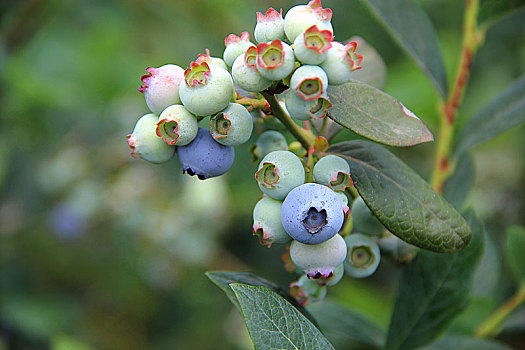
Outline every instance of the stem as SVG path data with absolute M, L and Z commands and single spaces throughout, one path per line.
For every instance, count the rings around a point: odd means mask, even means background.
M 475 336 L 482 338 L 491 336 L 495 336 L 498 332 L 503 321 L 518 307 L 525 302 L 525 283 L 522 283 L 520 287 L 516 293 L 504 304 L 486 319 L 475 331 Z
M 314 136 L 306 130 L 298 126 L 291 118 L 283 109 L 279 103 L 275 96 L 266 91 L 262 91 L 261 93 L 268 102 L 272 110 L 273 115 L 280 120 L 283 125 L 287 128 L 302 145 L 308 151 L 313 145 L 314 140 Z
M 479 0 L 466 0 L 463 29 L 463 39 L 460 59 L 454 84 L 446 101 L 441 104 L 440 109 L 441 122 L 433 171 L 432 180 L 432 186 L 438 193 L 442 193 L 445 182 L 453 170 L 450 160 L 450 154 L 456 122 L 457 113 L 460 106 L 471 71 L 471 67 L 474 56 L 476 52 L 483 42 L 485 30 L 477 27 L 477 19 L 479 8 Z

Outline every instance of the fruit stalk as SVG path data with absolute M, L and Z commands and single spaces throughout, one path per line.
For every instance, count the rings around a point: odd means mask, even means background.
M 471 71 L 471 67 L 475 53 L 484 41 L 485 28 L 478 28 L 477 22 L 477 18 L 479 10 L 479 0 L 466 0 L 466 4 L 464 16 L 462 49 L 456 76 L 454 83 L 447 99 L 441 103 L 440 110 L 440 117 L 441 121 L 433 170 L 432 181 L 432 186 L 436 192 L 442 193 L 445 182 L 452 172 L 454 167 L 450 159 L 450 154 L 456 122 L 456 118 Z
M 262 91 L 261 93 L 268 102 L 272 110 L 274 116 L 281 121 L 281 122 L 303 146 L 307 150 L 313 147 L 314 138 L 313 135 L 308 135 L 307 131 L 299 127 L 283 109 L 278 102 L 276 97 L 267 91 Z

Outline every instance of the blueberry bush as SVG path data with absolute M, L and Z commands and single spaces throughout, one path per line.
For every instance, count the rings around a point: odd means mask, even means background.
M 39 162 L 36 186 L 52 201 L 52 209 L 28 225 L 34 229 L 27 239 L 40 243 L 49 256 L 35 254 L 33 245 L 10 238 L 26 228 L 15 215 L 3 226 L 9 251 L 2 260 L 9 272 L 2 276 L 4 305 L 0 307 L 0 348 L 50 347 L 54 349 L 125 348 L 386 349 L 507 349 L 523 347 L 525 287 L 525 230 L 522 217 L 503 218 L 497 226 L 482 203 L 500 199 L 489 183 L 476 182 L 475 172 L 497 167 L 498 161 L 481 163 L 475 156 L 476 150 L 512 134 L 511 149 L 521 150 L 525 103 L 525 67 L 485 46 L 485 41 L 496 42 L 500 24 L 524 22 L 522 0 L 467 0 L 463 2 L 396 0 L 361 0 L 354 3 L 366 17 L 360 18 L 317 0 L 306 3 L 268 3 L 269 9 L 243 9 L 253 13 L 253 26 L 225 36 L 222 55 L 197 44 L 220 47 L 208 38 L 192 41 L 190 32 L 168 38 L 176 47 L 193 46 L 193 59 L 179 55 L 174 63 L 167 52 L 139 78 L 142 110 L 137 96 L 117 98 L 112 108 L 127 116 L 119 121 L 119 131 L 128 128 L 129 135 L 97 140 L 95 131 L 81 143 L 78 130 L 59 140 L 69 143 L 67 149 Z M 195 4 L 198 21 L 212 33 L 212 25 L 228 28 L 224 3 Z M 445 5 L 461 27 L 461 38 L 439 37 L 431 11 Z M 179 298 L 191 300 L 207 311 L 219 305 L 220 312 L 202 328 Z M 480 58 L 487 69 L 509 75 L 494 79 L 494 93 L 467 104 L 469 95 L 481 91 L 496 74 L 483 76 L 474 65 Z M 0 207 L 1 219 L 23 212 L 5 189 L 8 199 Z M 368 30 L 386 37 L 385 54 L 365 40 Z M 404 55 L 409 63 L 392 70 L 384 63 L 393 52 Z M 87 233 L 117 231 L 105 250 L 99 236 L 90 241 Z M 214 340 L 223 321 L 228 343 L 219 347 Z M 77 253 L 88 255 L 94 250 L 101 258 L 91 267 Z M 32 128 L 11 120 L 13 129 L 31 135 Z M 211 286 L 228 298 L 198 294 Z M 0 154 L 0 165 L 9 164 L 11 148 Z M 5 79 L 23 91 L 23 85 L 8 72 Z M 165 299 L 171 303 L 160 316 L 153 316 Z M 88 306 L 95 305 L 93 316 L 79 316 Z M 10 62 L 10 71 L 19 72 L 24 63 Z M 231 301 L 236 311 L 230 312 L 218 299 Z M 392 88 L 391 81 L 411 91 L 405 102 L 403 88 Z M 122 157 L 126 139 L 132 159 Z M 516 213 L 523 209 L 523 197 L 518 194 Z M 234 228 L 236 233 L 221 239 L 221 232 Z M 82 329 L 83 324 L 89 324 L 97 338 Z M 6 44 L 24 46 L 6 35 Z M 107 70 L 107 80 L 117 71 L 124 67 Z M 128 115 L 141 109 L 133 124 Z M 174 319 L 169 310 L 179 310 L 182 316 Z M 225 190 L 228 177 L 233 201 Z M 74 290 L 87 294 L 79 302 Z M 112 316 L 102 311 L 107 306 L 115 310 Z M 50 281 L 41 284 L 40 270 Z M 514 70 L 504 66 L 505 60 L 514 63 Z M 185 338 L 178 329 L 192 329 Z M 20 27 L 14 15 L 8 23 Z M 203 266 L 208 280 L 200 281 Z M 37 285 L 36 298 L 28 290 Z M 502 230 L 496 240 L 491 230 Z M 513 48 L 523 58 L 523 48 Z M 57 236 L 49 240 L 46 229 Z M 90 272 L 77 277 L 77 270 Z

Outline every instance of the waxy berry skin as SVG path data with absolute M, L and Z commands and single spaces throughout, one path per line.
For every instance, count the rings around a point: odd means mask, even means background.
M 315 100 L 323 95 L 325 95 L 328 87 L 328 78 L 322 67 L 311 65 L 303 65 L 295 70 L 290 79 L 290 88 L 305 100 L 308 101 Z
M 332 47 L 327 52 L 327 56 L 320 66 L 326 72 L 328 79 L 330 85 L 339 85 L 350 81 L 353 71 L 361 68 L 360 64 L 363 60 L 363 56 L 355 52 L 357 45 L 355 42 L 351 42 L 346 45 L 344 45 L 338 42 L 332 42 Z
M 179 160 L 182 165 L 183 171 L 202 180 L 212 177 L 219 176 L 227 172 L 233 163 L 235 154 L 233 147 L 221 145 L 214 140 L 209 130 L 204 128 L 199 128 L 197 135 L 192 142 L 185 146 L 177 147 L 177 153 Z
M 257 181 L 262 192 L 271 197 L 278 200 L 283 200 L 291 190 L 304 183 L 305 179 L 305 173 L 303 165 L 301 161 L 294 153 L 287 151 L 275 151 L 266 155 L 259 164 L 258 170 L 255 175 Z
M 289 42 L 293 43 L 297 36 L 303 33 L 312 26 L 315 25 L 321 30 L 327 30 L 333 33 L 333 28 L 331 24 L 332 12 L 329 8 L 323 9 L 320 0 L 314 0 L 305 5 L 298 5 L 289 9 L 284 18 L 284 29 Z
M 255 64 L 256 54 L 256 47 L 251 47 L 246 52 L 237 57 L 233 64 L 231 71 L 233 80 L 238 87 L 249 92 L 259 92 L 269 87 L 274 82 L 262 76 L 257 69 Z M 250 57 L 253 57 L 253 62 L 250 62 Z
M 253 128 L 253 122 L 252 117 L 245 107 L 237 103 L 230 103 L 227 108 L 214 116 L 210 120 L 210 130 L 213 137 L 217 142 L 227 146 L 236 146 L 245 143 L 251 136 Z
M 225 44 L 226 48 L 223 54 L 224 62 L 230 67 L 232 67 L 234 62 L 240 55 L 244 54 L 249 47 L 256 46 L 250 41 L 250 37 L 248 32 L 243 32 L 240 37 L 233 34 L 228 35 L 225 40 Z
M 313 170 L 313 174 L 315 182 L 325 185 L 336 191 L 343 191 L 348 187 L 350 187 L 353 183 L 350 177 L 350 168 L 345 159 L 335 155 L 329 155 L 320 159 L 315 165 Z
M 351 211 L 354 222 L 354 226 L 357 231 L 363 233 L 370 235 L 381 236 L 386 230 L 386 229 L 372 212 L 361 197 L 355 199 L 352 205 Z
M 320 96 L 319 98 L 308 101 L 304 100 L 303 97 L 298 95 L 293 89 L 289 89 L 286 93 L 285 98 L 285 104 L 286 110 L 292 118 L 305 121 L 313 118 L 317 119 L 324 118 L 327 114 L 328 109 L 332 107 L 332 105 L 327 96 L 328 95 Z
M 262 76 L 270 80 L 275 81 L 283 79 L 291 74 L 295 67 L 295 59 L 293 51 L 290 45 L 279 40 L 275 40 L 269 43 L 262 43 L 257 46 L 257 52 L 256 65 L 257 69 Z
M 327 56 L 327 52 L 332 46 L 333 37 L 332 32 L 325 30 L 319 30 L 316 25 L 309 28 L 303 33 L 297 36 L 293 44 L 295 57 L 304 64 L 317 65 L 323 62 Z
M 151 113 L 145 115 L 138 120 L 131 135 L 127 135 L 128 144 L 132 150 L 131 156 L 135 158 L 141 158 L 152 163 L 162 163 L 168 161 L 173 155 L 175 151 L 175 146 L 167 145 L 165 141 L 156 135 L 156 131 L 157 123 L 159 118 Z
M 274 243 L 280 244 L 289 242 L 291 238 L 286 232 L 282 226 L 281 219 L 281 210 L 282 202 L 271 198 L 267 196 L 263 196 L 257 203 L 253 211 L 253 234 L 258 236 L 260 243 L 269 247 Z
M 329 187 L 318 184 L 312 183 L 306 183 L 291 190 L 284 200 L 281 211 L 281 219 L 286 232 L 294 239 L 304 244 L 310 245 L 314 245 L 322 243 L 328 240 L 338 233 L 342 226 L 344 221 L 344 214 L 343 207 L 339 198 Z
M 271 8 L 267 10 L 266 14 L 260 13 L 262 12 L 257 12 L 257 23 L 254 30 L 254 37 L 258 43 L 269 42 L 277 39 L 280 40 L 284 40 L 286 37 L 284 31 L 284 21 L 282 15 L 282 8 L 278 13 L 275 9 Z
M 250 153 L 252 153 L 254 162 L 261 159 L 271 152 L 281 150 L 287 151 L 288 149 L 287 141 L 283 135 L 277 131 L 272 130 L 268 130 L 263 133 L 259 136 L 257 140 L 249 149 Z
M 198 122 L 196 116 L 192 115 L 183 105 L 173 105 L 166 108 L 161 114 L 158 121 L 156 131 L 157 136 L 161 137 L 168 145 L 184 146 L 191 142 L 197 134 L 198 128 Z
M 380 262 L 381 255 L 380 254 L 380 250 L 376 242 L 369 237 L 358 233 L 354 233 L 345 238 L 345 242 L 348 250 L 346 259 L 344 264 L 345 266 L 345 272 L 351 276 L 357 278 L 363 278 L 372 275 L 376 270 Z
M 184 78 L 184 71 L 180 66 L 169 64 L 157 68 L 149 67 L 145 70 L 149 72 L 141 77 L 142 85 L 137 89 L 143 93 L 148 107 L 152 113 L 156 114 L 157 116 L 167 107 L 174 104 L 182 104 L 179 95 L 179 87 Z
M 298 241 L 293 241 L 290 246 L 290 257 L 299 270 L 304 271 L 310 278 L 317 279 L 330 279 L 335 273 L 336 268 L 342 264 L 347 256 L 347 247 L 343 238 L 338 233 L 330 239 L 322 243 L 314 245 L 303 244 Z
M 225 109 L 228 105 L 233 95 L 234 89 L 232 78 L 228 71 L 216 65 L 203 62 L 199 63 L 193 62 L 190 67 L 185 72 L 185 79 L 180 86 L 179 93 L 182 103 L 189 111 L 197 116 L 207 116 L 215 114 Z

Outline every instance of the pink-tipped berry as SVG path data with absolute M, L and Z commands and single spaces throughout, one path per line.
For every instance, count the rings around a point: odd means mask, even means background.
M 179 87 L 184 78 L 184 71 L 180 66 L 169 64 L 158 68 L 150 67 L 146 69 L 147 73 L 141 77 L 142 85 L 137 89 L 143 93 L 148 107 L 150 111 L 158 116 L 165 108 L 171 105 L 181 103 L 179 96 Z
M 127 142 L 132 151 L 130 155 L 134 158 L 141 158 L 152 163 L 162 163 L 168 161 L 174 155 L 175 147 L 168 145 L 161 138 L 156 135 L 156 130 L 158 119 L 159 118 L 155 115 L 151 113 L 145 115 L 138 120 L 131 135 L 127 135 Z
M 233 34 L 228 35 L 225 40 L 225 44 L 226 48 L 223 54 L 223 58 L 227 65 L 231 67 L 236 59 L 241 55 L 245 53 L 248 48 L 255 45 L 250 41 L 250 37 L 248 32 L 243 32 L 240 37 Z
M 326 60 L 321 65 L 321 66 L 328 76 L 329 85 L 337 85 L 345 83 L 351 79 L 352 73 L 354 71 L 361 68 L 360 64 L 363 59 L 363 56 L 355 52 L 357 45 L 355 42 L 351 42 L 346 45 L 344 45 L 338 42 L 332 42 L 332 47 L 328 50 Z
M 305 64 L 317 65 L 323 62 L 326 58 L 328 53 L 327 52 L 332 46 L 333 35 L 331 31 L 327 30 L 320 30 L 317 25 L 313 25 L 302 34 L 297 36 L 294 42 L 294 53 L 298 60 Z
M 287 44 L 279 40 L 275 40 L 270 43 L 262 43 L 257 46 L 257 54 L 256 65 L 259 72 L 262 76 L 270 80 L 276 81 L 285 78 L 293 71 L 295 64 L 295 57 L 292 48 Z
M 282 15 L 282 8 L 278 13 L 275 9 L 271 8 L 267 10 L 266 14 L 260 13 L 262 12 L 257 12 L 257 23 L 255 28 L 254 33 L 255 38 L 258 43 L 263 43 L 272 41 L 277 39 L 280 40 L 285 40 L 284 25 L 284 21 Z
M 294 42 L 297 36 L 304 32 L 313 25 L 317 25 L 320 30 L 328 30 L 333 33 L 333 28 L 331 24 L 332 12 L 329 8 L 323 9 L 320 0 L 313 0 L 308 3 L 308 5 L 298 5 L 291 8 L 286 14 L 284 20 L 284 29 L 287 37 L 290 42 Z

